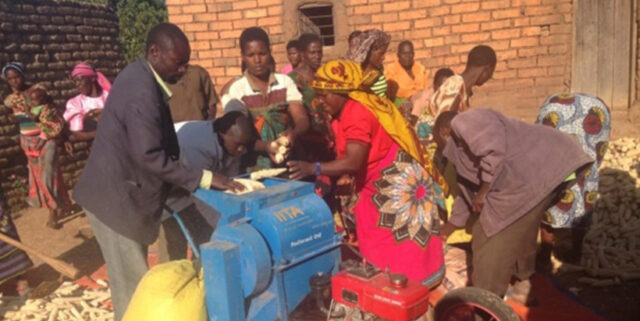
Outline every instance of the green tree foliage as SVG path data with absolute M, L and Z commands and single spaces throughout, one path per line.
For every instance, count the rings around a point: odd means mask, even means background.
M 144 54 L 146 38 L 148 31 L 154 26 L 159 23 L 167 21 L 167 14 L 166 7 L 163 1 L 153 0 L 121 0 L 111 2 L 117 9 L 120 29 L 119 40 L 122 48 L 123 54 L 127 62 L 131 62 Z

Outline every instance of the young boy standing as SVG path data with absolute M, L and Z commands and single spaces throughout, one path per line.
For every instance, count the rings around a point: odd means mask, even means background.
M 497 64 L 497 57 L 495 52 L 491 47 L 484 45 L 479 45 L 470 50 L 467 60 L 465 70 L 459 75 L 454 75 L 447 78 L 432 95 L 429 100 L 427 105 L 419 116 L 415 128 L 417 134 L 422 144 L 426 146 L 433 146 L 432 128 L 437 117 L 443 112 L 450 111 L 461 113 L 470 109 L 469 99 L 473 94 L 473 88 L 482 86 L 492 78 Z

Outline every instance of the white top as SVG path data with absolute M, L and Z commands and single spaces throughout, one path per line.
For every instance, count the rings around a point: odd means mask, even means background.
M 285 102 L 302 102 L 302 95 L 293 81 L 289 76 L 278 73 L 272 73 L 270 76 L 268 91 L 266 97 L 262 95 L 261 91 L 253 84 L 249 77 L 245 74 L 244 76 L 234 82 L 230 87 L 228 93 L 222 97 L 222 103 L 226 110 L 227 103 L 234 99 L 241 101 L 248 109 L 260 107 L 264 107 L 275 104 Z
M 102 90 L 102 94 L 98 97 L 91 97 L 80 94 L 68 100 L 66 105 L 66 109 L 62 117 L 69 123 L 69 127 L 71 131 L 81 131 L 85 128 L 83 122 L 86 114 L 92 110 L 103 109 L 109 92 L 105 90 Z

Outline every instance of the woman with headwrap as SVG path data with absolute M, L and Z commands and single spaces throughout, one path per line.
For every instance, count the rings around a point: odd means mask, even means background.
M 71 131 L 70 140 L 74 141 L 81 140 L 89 140 L 95 137 L 97 122 L 104 106 L 111 87 L 111 83 L 101 72 L 97 72 L 91 65 L 85 62 L 79 62 L 74 68 L 71 73 L 71 78 L 80 94 L 68 100 L 63 117 L 69 124 L 69 130 Z
M 378 75 L 372 78 L 370 84 L 363 84 L 368 87 L 372 92 L 378 96 L 388 98 L 388 84 L 383 71 L 383 64 L 386 52 L 390 43 L 391 37 L 386 33 L 377 29 L 371 29 L 363 32 L 353 38 L 353 48 L 350 43 L 350 50 L 345 58 L 359 63 L 364 74 L 374 72 Z
M 23 63 L 11 62 L 2 68 L 2 74 L 11 87 L 13 92 L 5 100 L 5 105 L 13 110 L 13 114 L 19 122 L 20 134 L 20 144 L 27 157 L 29 173 L 29 190 L 27 202 L 32 207 L 45 207 L 50 211 L 47 226 L 56 229 L 61 227 L 57 219 L 65 212 L 69 210 L 71 203 L 62 179 L 62 173 L 57 163 L 57 146 L 61 137 L 63 123 L 56 110 L 51 104 L 50 99 L 43 87 L 38 85 L 28 85 L 25 81 L 25 69 Z
M 27 102 L 27 94 L 28 90 L 35 86 L 35 87 L 44 89 L 42 86 L 29 84 L 25 81 L 26 71 L 24 64 L 17 62 L 10 62 L 2 68 L 2 75 L 9 85 L 11 87 L 12 93 L 7 96 L 4 101 L 5 106 L 11 108 L 14 113 L 25 113 L 29 110 L 29 106 Z
M 366 84 L 379 75 L 376 71 L 363 75 L 360 65 L 352 61 L 338 60 L 327 63 L 318 69 L 311 84 L 316 90 L 326 109 L 333 117 L 332 127 L 335 134 L 337 159 L 333 161 L 312 163 L 297 161 L 288 161 L 292 180 L 312 175 L 326 175 L 336 177 L 349 173 L 355 177 L 355 190 L 358 195 L 353 207 L 356 223 L 356 232 L 361 253 L 370 262 L 382 269 L 389 268 L 391 273 L 403 273 L 410 279 L 420 281 L 430 287 L 438 284 L 444 273 L 442 243 L 440 238 L 431 232 L 438 229 L 438 213 L 443 204 L 443 192 L 438 186 L 445 186 L 438 172 L 424 154 L 414 132 L 391 101 L 370 93 Z

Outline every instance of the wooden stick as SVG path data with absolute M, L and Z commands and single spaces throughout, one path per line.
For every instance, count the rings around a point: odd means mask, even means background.
M 63 275 L 73 280 L 77 279 L 80 274 L 79 270 L 71 265 L 63 261 L 46 255 L 6 235 L 7 234 L 0 233 L 0 241 L 3 241 L 15 247 L 33 255 L 37 257 L 43 261 L 54 269 L 59 272 Z

